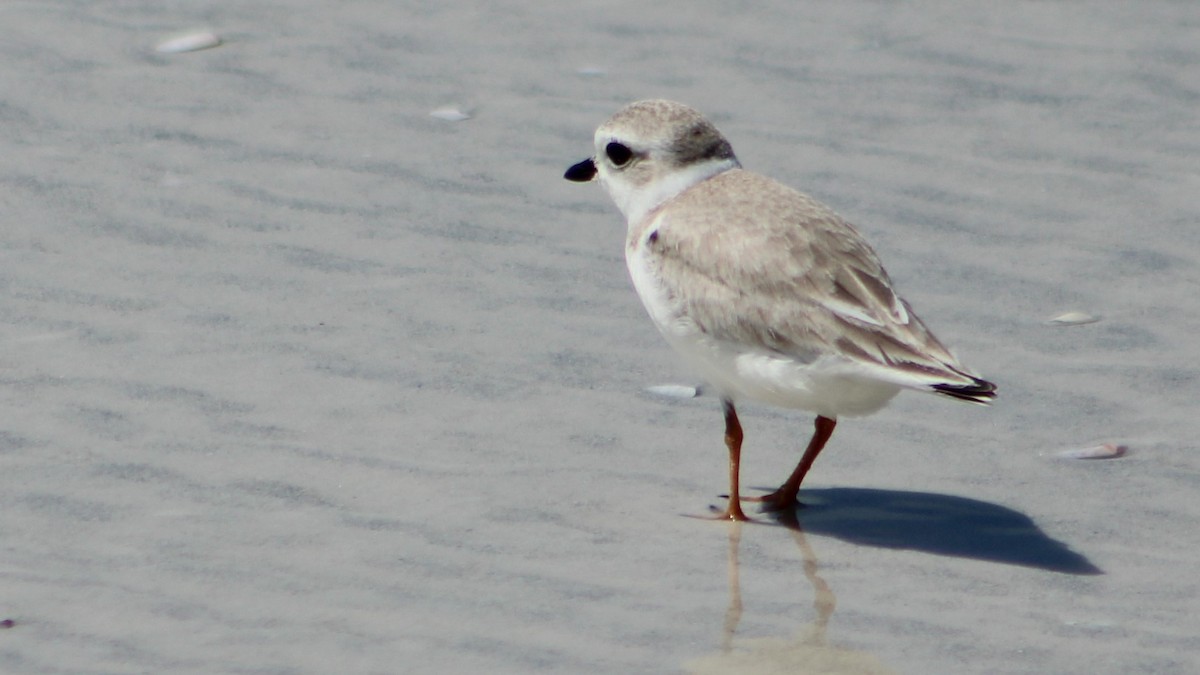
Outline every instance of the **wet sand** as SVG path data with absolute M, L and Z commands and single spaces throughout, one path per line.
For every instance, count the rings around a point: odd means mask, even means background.
M 303 2 L 10 2 L 0 7 L 0 214 L 0 397 L 0 629 L 0 669 L 7 673 L 785 672 L 1066 673 L 1200 671 L 1200 572 L 1199 345 L 1200 19 L 1189 3 L 961 3 L 695 4 L 683 13 L 646 3 L 420 5 Z M 721 418 L 715 400 L 656 397 L 646 387 L 694 383 L 647 320 L 623 269 L 623 222 L 599 187 L 563 182 L 562 170 L 589 153 L 592 129 L 625 102 L 653 96 L 685 101 L 712 116 L 746 164 L 829 203 L 868 235 L 901 291 L 933 330 L 1001 390 L 990 410 L 908 393 L 872 418 L 844 420 L 805 485 L 799 528 L 699 521 L 726 486 Z M 746 406 L 743 485 L 771 488 L 787 475 L 812 427 L 807 414 Z M 224 44 L 192 53 L 157 54 L 158 42 L 194 28 L 216 31 Z M 1108 443 L 1129 446 L 1119 460 L 1064 460 L 1054 453 Z M 1087 326 L 1049 326 L 1045 320 L 1072 309 L 1101 317 Z M 445 106 L 471 114 L 459 122 L 429 116 Z

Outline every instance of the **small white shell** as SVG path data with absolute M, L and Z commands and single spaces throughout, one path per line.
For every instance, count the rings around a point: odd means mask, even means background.
M 166 40 L 158 44 L 155 49 L 160 53 L 180 53 L 196 51 L 216 47 L 223 43 L 221 38 L 212 32 L 202 31 L 177 36 Z
M 1056 453 L 1055 457 L 1066 459 L 1114 459 L 1124 456 L 1128 451 L 1127 446 L 1115 444 L 1104 444 L 1096 446 L 1066 450 Z
M 1098 322 L 1100 317 L 1079 311 L 1069 311 L 1047 320 L 1047 323 L 1053 325 L 1067 326 L 1088 324 Z
M 445 106 L 431 111 L 429 115 L 437 119 L 454 122 L 470 119 L 471 115 L 454 106 Z
M 696 387 L 681 385 L 666 384 L 647 387 L 645 391 L 653 395 L 676 399 L 689 399 L 694 398 L 700 395 L 700 391 Z

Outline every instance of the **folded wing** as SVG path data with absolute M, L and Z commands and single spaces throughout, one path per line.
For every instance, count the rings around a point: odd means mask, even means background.
M 875 253 L 856 230 L 822 204 L 766 177 L 733 169 L 697 185 L 671 201 L 672 218 L 660 220 L 651 250 L 677 307 L 706 334 L 808 362 L 832 355 L 845 360 L 860 375 L 985 405 L 995 396 L 995 386 L 970 373 L 897 295 Z M 736 205 L 721 212 L 739 214 L 737 223 L 715 221 L 703 205 L 719 195 L 735 195 Z

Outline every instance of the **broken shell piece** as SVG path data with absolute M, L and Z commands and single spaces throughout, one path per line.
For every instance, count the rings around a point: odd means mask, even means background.
M 1067 459 L 1114 459 L 1124 456 L 1128 451 L 1127 446 L 1115 444 L 1104 444 L 1096 446 L 1067 450 L 1056 453 L 1056 457 Z
M 1066 326 L 1088 324 L 1098 322 L 1100 317 L 1079 311 L 1069 311 L 1052 318 L 1047 321 L 1048 324 Z
M 196 51 L 216 47 L 223 43 L 221 38 L 212 32 L 202 31 L 177 36 L 166 40 L 158 44 L 155 49 L 160 53 L 180 53 Z
M 668 398 L 679 399 L 690 399 L 699 396 L 700 392 L 696 387 L 681 385 L 669 385 L 659 385 L 647 387 L 646 391 L 651 394 Z
M 455 122 L 470 119 L 471 115 L 454 106 L 446 106 L 434 110 L 429 113 L 430 116 L 442 120 Z

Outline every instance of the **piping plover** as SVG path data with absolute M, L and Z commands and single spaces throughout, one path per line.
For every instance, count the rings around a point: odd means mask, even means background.
M 777 491 L 754 499 L 770 510 L 793 509 L 802 480 L 834 430 L 838 417 L 863 415 L 878 411 L 903 388 L 929 392 L 984 405 L 994 398 L 996 386 L 972 374 L 932 334 L 895 291 L 875 252 L 855 229 L 826 206 L 771 179 L 742 169 L 727 139 L 695 109 L 667 100 L 646 100 L 627 105 L 599 127 L 594 136 L 595 155 L 569 168 L 564 177 L 576 182 L 600 181 L 627 220 L 626 261 L 635 287 L 649 315 L 668 342 L 719 394 L 726 423 L 725 440 L 730 456 L 730 495 L 722 518 L 746 520 L 740 504 L 738 476 L 743 435 L 734 404 L 743 399 L 815 412 L 815 431 L 796 469 Z

